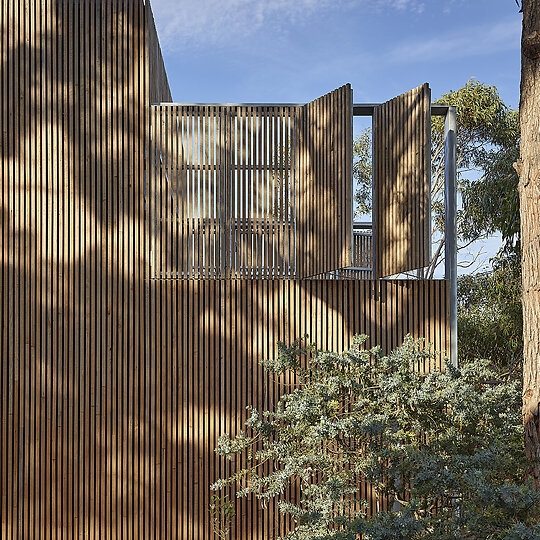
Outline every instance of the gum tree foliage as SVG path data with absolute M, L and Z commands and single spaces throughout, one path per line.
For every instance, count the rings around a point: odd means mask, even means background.
M 519 240 L 519 198 L 517 188 L 518 178 L 512 165 L 519 153 L 519 121 L 518 112 L 507 107 L 500 97 L 495 86 L 487 85 L 470 79 L 465 86 L 456 91 L 451 91 L 441 97 L 438 102 L 457 106 L 457 130 L 456 134 L 458 185 L 463 201 L 458 217 L 458 234 L 465 241 L 475 240 L 500 231 L 508 251 L 512 252 Z M 442 117 L 434 117 L 432 123 L 432 137 L 435 202 L 434 210 L 437 216 L 438 228 L 443 229 L 443 208 L 441 195 L 443 190 L 444 129 Z
M 280 398 L 274 410 L 262 412 L 252 409 L 244 431 L 233 437 L 225 434 L 219 438 L 217 452 L 231 460 L 243 455 L 248 466 L 213 484 L 214 490 L 236 488 L 238 497 L 254 494 L 262 503 L 277 497 L 280 510 L 294 518 L 297 527 L 286 538 L 291 540 L 336 539 L 451 539 L 540 538 L 540 526 L 533 520 L 539 508 L 540 496 L 522 481 L 525 464 L 522 448 L 523 432 L 520 411 L 521 392 L 518 382 L 500 378 L 483 360 L 456 369 L 446 365 L 446 371 L 420 375 L 435 360 L 421 342 L 407 338 L 402 346 L 384 357 L 378 348 L 365 350 L 365 336 L 357 336 L 350 349 L 341 354 L 322 352 L 296 341 L 291 347 L 280 346 L 277 360 L 264 362 L 266 369 L 277 375 L 292 371 L 300 384 Z M 366 478 L 375 488 L 378 508 L 394 509 L 368 517 L 357 486 Z M 288 500 L 286 487 L 301 484 L 301 500 Z
M 459 357 L 462 362 L 470 362 L 478 358 L 487 359 L 499 369 L 506 371 L 510 377 L 521 377 L 521 372 L 523 357 L 523 314 L 521 302 L 521 268 L 518 256 L 514 255 L 496 259 L 492 271 L 460 276 L 458 280 L 458 313 Z
M 370 213 L 372 208 L 372 194 L 371 190 L 372 178 L 372 154 L 371 129 L 366 129 L 357 137 L 353 140 L 353 178 L 356 185 L 356 190 L 354 196 L 356 206 L 355 211 L 355 217 L 359 217 Z
M 495 87 L 470 79 L 460 90 L 447 92 L 437 102 L 457 106 L 457 160 L 458 188 L 463 202 L 457 216 L 460 247 L 464 248 L 474 241 L 499 231 L 503 238 L 506 252 L 512 252 L 519 248 L 519 198 L 517 189 L 518 177 L 512 165 L 519 155 L 519 124 L 518 113 L 505 105 Z M 432 122 L 432 207 L 434 231 L 438 243 L 434 247 L 432 270 L 440 263 L 444 250 L 442 235 L 444 228 L 444 118 L 433 116 Z M 357 206 L 356 216 L 371 212 L 371 130 L 366 130 L 354 142 L 354 158 L 353 173 L 357 188 L 355 199 Z

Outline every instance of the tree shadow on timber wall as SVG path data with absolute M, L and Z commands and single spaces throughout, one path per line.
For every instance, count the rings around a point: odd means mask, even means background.
M 32 3 L 12 0 L 2 16 L 4 43 L 1 78 L 2 108 L 2 343 L 1 393 L 2 413 L 1 480 L 2 529 L 8 535 L 27 537 L 62 531 L 66 536 L 108 536 L 114 532 L 127 537 L 196 537 L 209 534 L 207 514 L 208 488 L 212 474 L 227 474 L 232 469 L 214 456 L 215 439 L 222 429 L 238 430 L 244 422 L 248 403 L 271 409 L 280 391 L 257 362 L 274 353 L 276 340 L 290 341 L 310 331 L 315 341 L 335 319 L 345 341 L 352 330 L 342 285 L 322 282 L 222 281 L 199 283 L 147 281 L 148 241 L 143 188 L 148 99 L 159 99 L 159 91 L 139 73 L 144 38 L 139 26 L 143 12 L 142 2 L 50 3 L 42 16 Z M 284 525 L 282 518 L 266 518 L 253 501 L 238 504 L 235 534 L 271 534 Z M 113 32 L 112 19 L 122 22 Z
M 180 398 L 187 404 L 189 421 L 181 433 L 186 447 L 181 450 L 184 469 L 177 479 L 192 504 L 187 511 L 188 529 L 195 536 L 202 531 L 208 534 L 209 479 L 228 475 L 232 468 L 212 454 L 217 436 L 222 432 L 237 433 L 244 426 L 247 405 L 254 405 L 261 410 L 273 407 L 279 395 L 290 388 L 281 381 L 277 384 L 262 372 L 258 360 L 275 355 L 275 343 L 279 340 L 288 343 L 306 334 L 323 348 L 338 350 L 346 348 L 353 333 L 365 333 L 371 336 L 371 345 L 380 344 L 386 352 L 399 345 L 407 332 L 419 336 L 426 327 L 421 315 L 410 308 L 410 303 L 421 288 L 409 282 L 369 282 L 310 279 L 297 281 L 206 280 L 202 281 L 156 281 L 160 306 L 155 312 L 165 309 L 167 314 L 162 321 L 152 320 L 161 344 L 156 349 L 165 348 L 175 332 L 178 346 L 171 359 L 177 359 L 182 379 L 187 379 Z M 174 222 L 175 197 L 180 190 L 170 187 L 171 176 L 166 177 L 162 171 L 175 170 L 184 158 L 184 151 L 177 145 L 178 156 L 169 155 L 171 118 L 176 116 L 169 110 L 161 127 L 160 152 L 161 182 L 158 193 L 159 207 L 167 219 L 162 219 L 159 232 L 161 239 L 161 267 L 170 273 L 176 272 L 175 262 L 187 241 Z M 233 524 L 232 536 L 246 538 L 260 529 L 270 536 L 285 532 L 283 520 L 274 528 L 270 509 L 262 515 L 255 500 L 241 500 L 236 504 L 237 516 Z M 179 129 L 173 120 L 173 134 Z M 165 133 L 168 142 L 161 144 Z

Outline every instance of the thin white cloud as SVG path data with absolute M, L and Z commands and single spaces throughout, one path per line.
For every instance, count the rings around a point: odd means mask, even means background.
M 279 31 L 286 25 L 306 24 L 312 16 L 322 14 L 326 12 L 359 7 L 375 10 L 390 9 L 420 13 L 424 10 L 424 2 L 419 0 L 154 0 L 152 4 L 161 43 L 164 48 L 171 50 L 179 48 L 226 44 L 231 39 L 253 35 L 265 25 Z
M 423 12 L 425 8 L 425 3 L 421 1 L 415 0 L 389 0 L 386 2 L 380 2 L 383 6 L 383 8 L 386 3 L 386 7 L 392 7 L 399 10 L 408 10 L 419 13 Z
M 459 32 L 446 33 L 442 32 L 438 37 L 429 39 L 419 39 L 398 44 L 384 54 L 384 60 L 389 63 L 411 63 L 435 60 L 439 57 L 443 61 L 458 58 L 490 55 L 496 53 L 520 48 L 521 21 L 516 17 L 493 24 L 465 27 Z
M 331 0 L 154 0 L 153 7 L 161 43 L 166 48 L 173 49 L 180 47 L 204 45 L 222 44 L 232 39 L 252 35 L 265 24 L 276 26 L 285 20 L 287 24 L 296 23 L 314 13 L 323 11 L 332 5 Z

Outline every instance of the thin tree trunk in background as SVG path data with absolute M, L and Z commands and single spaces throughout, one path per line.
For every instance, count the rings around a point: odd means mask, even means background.
M 523 0 L 522 52 L 520 111 L 521 142 L 520 147 L 520 160 L 514 165 L 519 175 L 523 284 L 523 314 L 524 320 L 523 417 L 525 432 L 525 450 L 527 457 L 534 461 L 531 466 L 530 474 L 536 488 L 540 490 L 540 418 L 539 414 L 540 398 L 540 209 L 540 0 Z

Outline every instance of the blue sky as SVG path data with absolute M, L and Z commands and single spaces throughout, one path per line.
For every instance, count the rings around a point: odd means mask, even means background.
M 496 85 L 507 104 L 517 108 L 519 96 L 519 51 L 521 18 L 514 0 L 156 0 L 152 3 L 174 101 L 186 102 L 306 102 L 347 82 L 352 84 L 355 102 L 383 101 L 427 81 L 431 84 L 434 99 L 450 89 L 459 88 L 471 77 Z
M 385 101 L 424 82 L 430 82 L 433 100 L 450 90 L 457 90 L 471 77 L 496 86 L 507 105 L 517 109 L 519 101 L 521 14 L 514 0 L 154 0 L 152 4 L 174 102 L 308 102 L 347 82 L 351 83 L 356 103 Z M 479 260 L 484 268 L 500 244 L 496 238 L 483 244 L 485 253 Z M 355 133 L 366 126 L 367 119 L 355 119 Z

